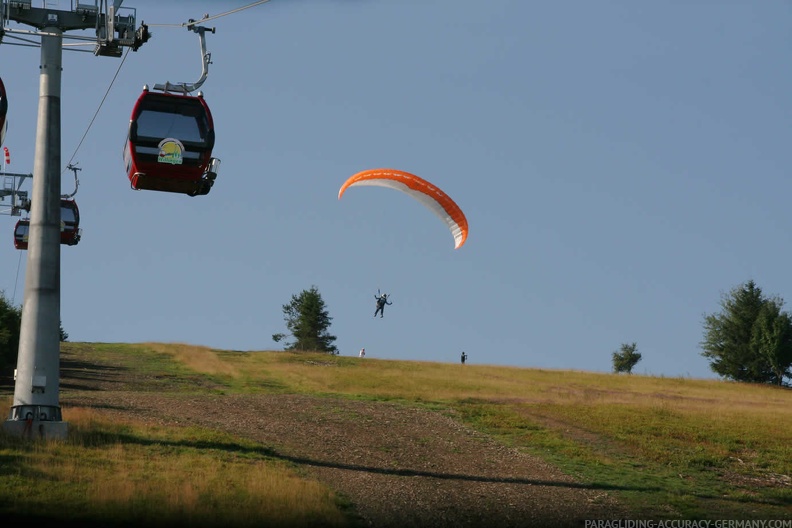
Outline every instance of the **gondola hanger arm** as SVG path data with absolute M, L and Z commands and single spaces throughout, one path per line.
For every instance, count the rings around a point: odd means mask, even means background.
M 191 19 L 189 24 L 187 25 L 187 29 L 198 34 L 200 43 L 202 64 L 202 71 L 201 76 L 196 82 L 191 84 L 187 83 L 173 83 L 167 82 L 164 84 L 155 84 L 154 89 L 159 91 L 168 92 L 178 92 L 186 94 L 198 90 L 205 81 L 208 75 L 208 67 L 211 62 L 211 53 L 207 52 L 206 45 L 205 34 L 206 30 L 215 33 L 215 27 L 209 28 L 195 25 L 195 21 Z
M 79 180 L 76 173 L 82 169 L 72 164 L 66 166 L 68 170 L 72 170 L 74 173 L 75 185 L 75 189 L 73 193 L 69 194 L 61 195 L 61 198 L 67 199 L 71 199 L 76 195 L 79 185 Z

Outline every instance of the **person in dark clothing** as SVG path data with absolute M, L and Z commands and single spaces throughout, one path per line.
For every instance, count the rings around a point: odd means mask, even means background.
M 380 318 L 384 317 L 384 306 L 393 304 L 387 299 L 387 294 L 384 293 L 380 295 L 375 293 L 376 305 L 376 309 L 374 315 L 375 318 L 379 312 L 380 314 Z
M 463 351 L 461 355 L 461 363 L 464 365 L 466 361 L 467 357 L 466 353 Z

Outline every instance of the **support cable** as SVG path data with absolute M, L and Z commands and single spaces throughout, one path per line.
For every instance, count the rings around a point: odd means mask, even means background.
M 199 23 L 205 22 L 236 13 L 249 8 L 269 2 L 271 0 L 259 0 L 259 1 L 213 16 L 204 15 L 203 19 L 197 20 L 191 20 L 190 22 L 178 24 L 146 24 L 150 27 L 189 27 Z
M 27 44 L 23 44 L 14 42 L 5 42 L 5 44 L 22 46 L 31 47 L 40 47 L 40 42 L 25 38 L 13 35 L 9 32 L 5 32 L 5 38 L 18 40 L 23 42 Z
M 81 146 L 88 134 L 111 89 L 120 72 L 121 69 L 129 53 L 130 48 L 127 48 L 123 58 L 111 82 L 86 130 L 68 162 L 67 167 L 63 169 L 62 174 L 68 171 Z
M 19 274 L 21 266 L 22 251 L 20 251 L 19 253 L 18 263 L 13 293 L 12 300 L 12 306 L 15 302 L 15 297 L 17 289 L 17 286 L 19 278 Z

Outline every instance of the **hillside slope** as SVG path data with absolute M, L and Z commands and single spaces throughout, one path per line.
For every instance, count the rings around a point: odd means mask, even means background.
M 173 427 L 193 425 L 220 429 L 261 443 L 272 455 L 291 462 L 347 497 L 364 525 L 380 527 L 469 526 L 581 526 L 584 519 L 625 517 L 619 505 L 601 489 L 592 489 L 579 484 L 545 462 L 511 449 L 468 427 L 448 414 L 399 404 L 296 394 L 217 394 L 210 379 L 197 376 L 191 381 L 197 389 L 190 392 L 167 390 L 172 380 L 131 368 L 109 354 L 95 354 L 90 347 L 69 346 L 62 355 L 62 379 L 61 402 L 67 422 L 69 407 L 89 407 L 110 415 Z

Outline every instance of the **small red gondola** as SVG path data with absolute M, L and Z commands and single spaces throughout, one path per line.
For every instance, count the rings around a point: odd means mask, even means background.
M 61 199 L 61 244 L 73 246 L 79 243 L 81 236 L 81 230 L 79 226 L 80 220 L 79 210 L 75 201 L 66 199 Z
M 80 217 L 79 210 L 75 201 L 65 199 L 61 199 L 61 211 L 60 244 L 73 246 L 78 244 L 81 238 L 81 230 L 79 226 Z M 22 219 L 17 222 L 14 232 L 14 245 L 16 249 L 24 250 L 28 249 L 28 241 L 30 226 L 30 219 Z
M 124 151 L 124 163 L 132 188 L 187 194 L 191 196 L 208 194 L 216 178 L 219 161 L 211 157 L 215 139 L 212 115 L 202 95 L 193 96 L 166 92 L 150 92 L 146 87 L 136 103 L 131 116 L 127 140 Z
M 17 223 L 15 227 L 14 234 L 14 247 L 19 250 L 26 250 L 28 247 L 28 241 L 30 220 L 26 219 L 20 219 Z
M 0 78 L 0 147 L 3 144 L 7 129 L 7 119 L 8 104 L 5 86 Z

